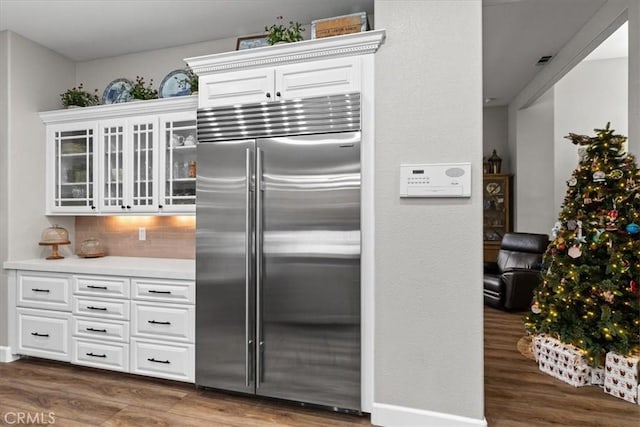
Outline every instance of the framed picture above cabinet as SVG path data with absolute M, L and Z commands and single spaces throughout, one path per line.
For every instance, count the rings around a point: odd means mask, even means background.
M 512 204 L 512 175 L 506 174 L 485 174 L 483 177 L 483 226 L 484 262 L 495 261 L 503 237 L 505 233 L 512 231 L 512 217 L 513 213 Z

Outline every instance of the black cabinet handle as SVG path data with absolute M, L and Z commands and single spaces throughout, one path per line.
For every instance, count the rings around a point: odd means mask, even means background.
M 266 94 L 266 98 L 271 98 L 271 95 L 268 91 Z
M 45 337 L 49 337 L 49 334 L 41 334 L 36 332 L 32 332 L 31 334 L 32 336 Z
M 95 206 L 91 205 L 90 204 L 90 208 L 93 210 L 97 209 L 96 208 Z
M 102 358 L 106 358 L 106 355 L 104 354 L 98 354 L 90 353 L 86 353 L 87 356 Z
M 103 307 L 97 307 L 91 306 L 87 306 L 87 309 L 92 310 L 108 311 L 107 310 L 107 308 Z
M 91 285 L 87 285 L 87 288 L 94 289 L 108 290 L 106 286 L 99 286 Z
M 281 93 L 279 92 L 280 91 L 276 92 L 276 96 L 278 97 L 281 97 Z
M 149 320 L 148 323 L 153 324 L 165 325 L 169 325 L 172 323 L 168 321 L 161 321 Z
M 158 360 L 154 358 L 148 358 L 147 360 L 151 362 L 158 363 L 166 364 L 170 364 L 170 361 L 168 360 Z
M 163 205 L 159 204 L 161 205 L 158 205 L 159 210 L 160 209 L 163 209 Z
M 125 205 L 121 205 L 121 209 L 125 209 L 126 208 Z
M 161 291 L 153 290 L 154 289 L 150 290 L 149 289 L 148 293 L 161 294 L 171 294 L 171 291 Z
M 131 209 L 131 206 L 129 205 L 126 206 L 127 209 Z
M 105 333 L 108 331 L 105 329 L 97 329 L 89 327 L 85 329 L 88 331 L 94 332 L 98 332 Z
M 48 289 L 42 289 L 36 288 L 32 288 L 33 293 L 34 292 L 37 292 L 50 293 L 50 290 Z

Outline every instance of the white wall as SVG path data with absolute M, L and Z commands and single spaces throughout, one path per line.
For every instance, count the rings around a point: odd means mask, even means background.
M 577 147 L 564 137 L 570 132 L 592 136 L 595 128 L 604 128 L 609 121 L 618 134 L 628 135 L 628 58 L 623 58 L 583 61 L 561 79 L 554 87 L 554 110 L 555 172 L 554 203 L 555 211 L 559 212 L 567 190 L 566 182 L 578 164 Z
M 8 205 L 7 201 L 8 179 L 9 175 L 7 166 L 9 131 L 8 121 L 9 101 L 9 96 L 8 92 L 9 88 L 8 73 L 9 38 L 8 31 L 4 31 L 0 33 L 0 261 L 7 259 L 8 255 L 8 241 L 7 237 L 8 227 Z M 0 347 L 8 345 L 8 333 L 6 325 L 8 325 L 7 294 L 7 278 L 3 269 L 0 275 Z
M 481 1 L 417 1 L 375 0 L 376 27 L 386 29 L 387 39 L 376 55 L 376 224 L 375 361 L 373 422 L 388 425 L 454 425 L 483 424 L 483 332 L 481 270 L 482 254 L 481 193 L 482 171 L 482 64 Z M 399 199 L 399 163 L 461 162 L 472 162 L 472 197 L 464 199 Z M 465 417 L 453 420 L 447 416 Z
M 485 107 L 483 110 L 483 156 L 488 159 L 492 154 L 492 150 L 496 149 L 497 154 L 502 158 L 502 162 L 501 173 L 511 173 L 511 164 L 509 155 L 508 138 L 508 110 L 507 106 L 499 106 L 497 107 Z
M 118 78 L 126 78 L 132 81 L 138 76 L 144 77 L 145 82 L 149 83 L 150 79 L 153 79 L 153 87 L 158 90 L 164 77 L 170 72 L 177 69 L 184 69 L 186 65 L 184 58 L 235 50 L 236 38 L 230 38 L 163 49 L 77 63 L 75 71 L 76 83 L 83 83 L 88 90 L 98 89 L 100 98 L 106 86 L 112 81 Z
M 517 149 L 518 155 L 516 159 L 518 172 L 514 178 L 514 194 L 516 210 L 514 215 L 515 231 L 548 234 L 556 219 L 557 211 L 554 207 L 553 191 L 555 176 L 553 169 L 554 137 L 554 116 L 553 89 L 549 91 L 528 108 L 522 109 L 517 112 Z
M 74 84 L 74 64 L 64 57 L 17 34 L 9 32 L 3 33 L 0 54 L 3 59 L 2 88 L 2 108 L 0 114 L 3 118 L 2 136 L 0 140 L 2 175 L 0 186 L 0 201 L 3 233 L 0 237 L 1 261 L 42 257 L 46 250 L 38 245 L 42 230 L 55 222 L 68 229 L 73 237 L 73 218 L 48 219 L 45 215 L 45 127 L 36 112 L 58 108 L 59 94 Z M 0 335 L 6 344 L 6 323 L 2 322 Z M 7 276 L 3 273 L 0 288 L 6 289 Z M 6 308 L 6 294 L 2 294 L 1 306 Z M 61 248 L 61 252 L 71 254 L 70 248 Z

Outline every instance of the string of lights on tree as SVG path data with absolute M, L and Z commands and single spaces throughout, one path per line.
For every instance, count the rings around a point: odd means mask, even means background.
M 552 232 L 553 238 L 543 258 L 542 282 L 535 292 L 530 313 L 525 318 L 525 327 L 532 334 L 545 333 L 583 349 L 592 365 L 601 364 L 604 352 L 611 351 L 626 355 L 640 348 L 640 172 L 633 155 L 625 153 L 626 137 L 615 134 L 608 122 L 605 129 L 596 129 L 596 137 L 572 134 L 566 137 L 578 146 L 579 164 L 567 182 L 568 187 L 559 218 Z

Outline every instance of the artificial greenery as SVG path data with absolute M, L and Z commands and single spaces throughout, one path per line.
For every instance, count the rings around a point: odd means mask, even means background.
M 153 80 L 154 79 L 150 79 L 148 86 L 145 86 L 144 78 L 140 76 L 136 76 L 136 78 L 132 85 L 132 87 L 129 92 L 133 99 L 145 100 L 158 98 L 158 91 L 152 88 Z
M 553 238 L 543 258 L 544 268 L 541 283 L 535 292 L 530 314 L 525 317 L 525 328 L 532 333 L 545 333 L 583 349 L 593 366 L 600 364 L 604 354 L 611 350 L 626 356 L 640 347 L 640 172 L 633 156 L 625 152 L 626 136 L 616 135 L 607 123 L 606 129 L 596 129 L 597 135 L 593 137 L 571 134 L 567 138 L 579 147 L 580 162 L 567 183 L 568 187 L 558 221 L 553 230 Z
M 265 26 L 265 30 L 267 33 L 267 41 L 269 45 L 273 45 L 279 42 L 294 42 L 303 40 L 302 32 L 305 31 L 301 24 L 297 22 L 289 21 L 289 25 L 288 27 L 281 23 L 283 16 L 278 16 L 277 19 L 279 22 L 270 26 L 270 27 Z
M 63 107 L 75 106 L 84 107 L 89 106 L 98 105 L 100 100 L 98 96 L 98 90 L 95 88 L 94 93 L 90 93 L 84 90 L 82 82 L 77 86 L 79 87 L 74 87 L 66 91 L 60 95 L 62 101 Z
M 198 81 L 199 83 L 198 77 L 188 65 L 185 70 L 187 77 L 183 79 L 179 79 L 177 76 L 173 78 L 175 78 L 180 88 L 188 87 L 192 94 L 198 91 Z

